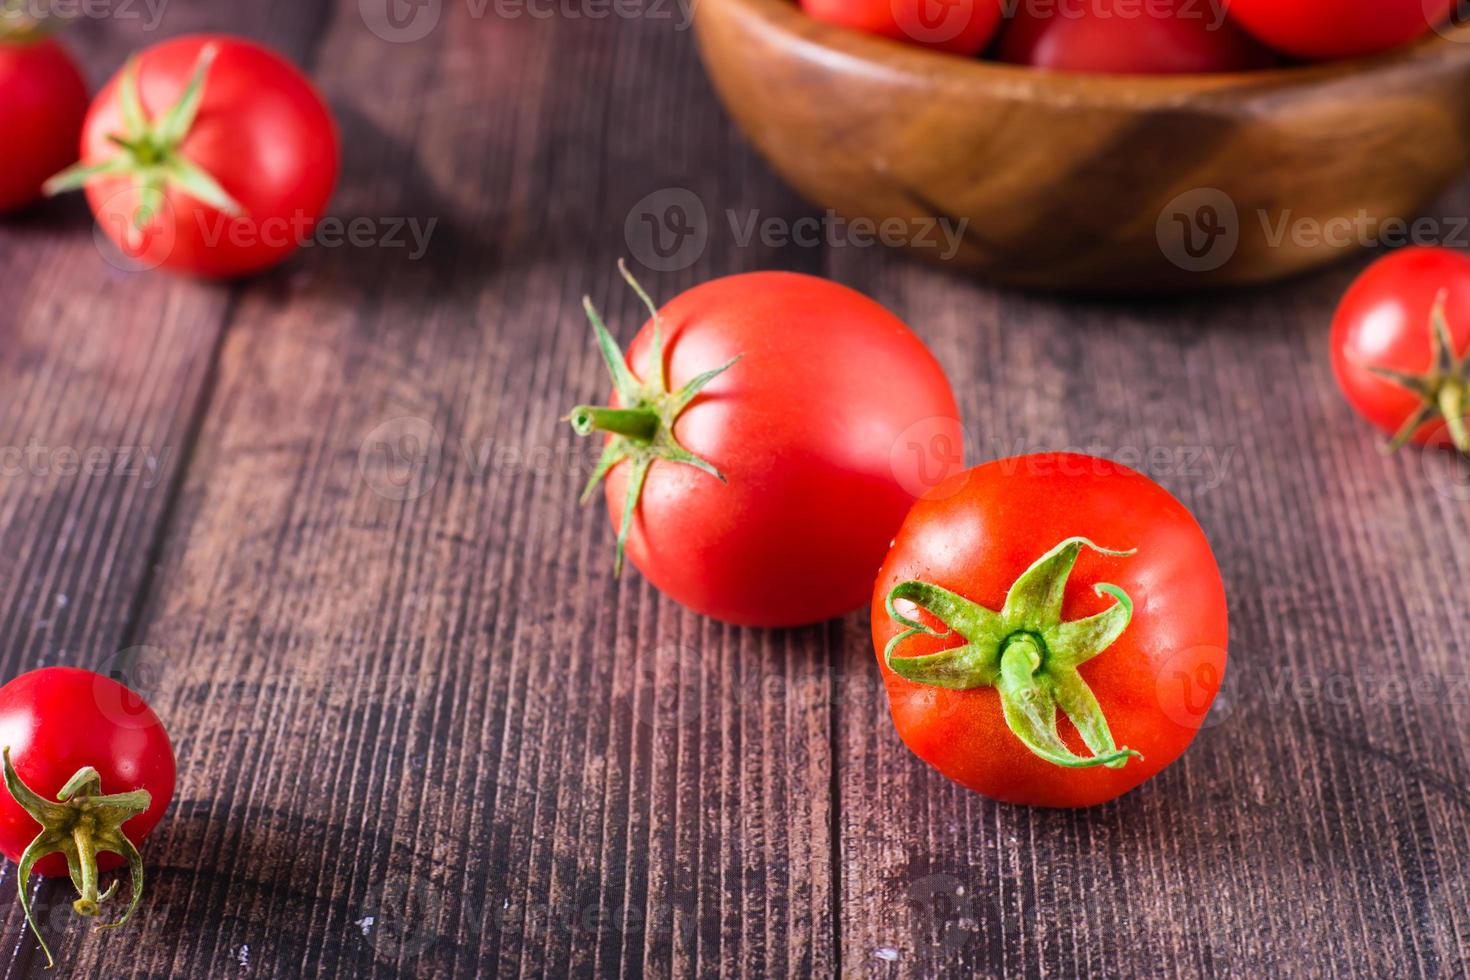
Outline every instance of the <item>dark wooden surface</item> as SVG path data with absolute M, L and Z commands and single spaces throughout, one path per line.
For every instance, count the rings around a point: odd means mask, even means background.
M 358 2 L 168 5 L 157 33 L 120 17 L 83 23 L 68 38 L 99 81 L 139 44 L 208 26 L 275 43 L 313 71 L 342 119 L 348 159 L 335 215 L 439 220 L 424 259 L 390 247 L 312 249 L 269 276 L 229 288 L 113 269 L 95 248 L 84 206 L 72 199 L 0 224 L 0 447 L 41 447 L 0 479 L 0 674 L 65 662 L 119 671 L 142 689 L 171 728 L 181 772 L 175 807 L 144 849 L 151 875 L 146 905 L 128 930 L 91 936 L 69 919 L 63 885 L 36 889 L 65 976 L 267 976 L 1465 976 L 1470 950 L 1470 545 L 1470 478 L 1446 455 L 1386 456 L 1335 391 L 1325 355 L 1327 317 L 1351 267 L 1279 288 L 1161 303 L 1063 301 L 991 290 L 875 248 L 740 246 L 723 211 L 789 220 L 814 215 L 761 164 L 715 104 L 686 32 L 660 17 L 509 17 L 446 1 L 438 29 L 414 43 L 387 43 L 365 28 Z M 574 504 L 591 461 L 558 417 L 606 385 L 577 302 L 589 292 L 625 339 L 640 318 L 614 271 L 631 209 L 670 187 L 690 190 L 709 211 L 709 243 L 692 267 L 644 279 L 663 298 L 708 277 L 771 266 L 821 273 L 866 290 L 912 323 L 956 379 L 974 459 L 1070 445 L 1136 462 L 1192 506 L 1214 542 L 1230 592 L 1233 630 L 1229 695 L 1183 761 L 1127 798 L 1085 813 L 997 806 L 949 784 L 909 755 L 891 730 L 863 615 L 784 633 L 730 628 L 685 613 L 633 574 L 612 580 L 606 515 Z M 42 973 L 5 866 L 0 891 L 7 977 Z M 135 475 L 62 472 L 66 449 L 113 454 L 140 445 L 159 463 Z M 1470 182 L 1438 207 L 1466 214 Z M 1407 695 L 1393 678 L 1430 678 Z

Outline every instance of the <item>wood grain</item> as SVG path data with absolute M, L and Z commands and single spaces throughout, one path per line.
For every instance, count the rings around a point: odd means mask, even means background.
M 337 206 L 346 216 L 437 218 L 440 230 L 422 262 L 390 249 L 320 251 L 241 292 L 219 358 L 218 376 L 144 612 L 141 641 L 157 652 L 151 700 L 173 725 L 182 772 L 176 818 L 152 842 L 153 901 L 168 911 L 144 920 L 125 954 L 106 939 L 69 951 L 79 969 L 220 975 L 245 965 L 264 975 L 691 974 L 716 961 L 749 975 L 832 972 L 828 630 L 764 636 L 720 628 L 665 605 L 636 577 L 611 581 L 605 516 L 573 506 L 590 461 L 559 420 L 570 402 L 605 385 L 578 299 L 588 289 L 613 319 L 632 327 L 638 303 L 615 279 L 624 217 L 637 199 L 693 172 L 710 173 L 712 195 L 791 202 L 768 174 L 723 163 L 729 130 L 701 92 L 663 99 L 651 133 L 639 97 L 658 90 L 662 59 L 691 56 L 656 23 L 624 25 L 615 45 L 600 26 L 483 20 L 450 5 L 435 33 L 417 44 L 384 45 L 346 3 L 316 49 L 319 80 L 342 112 L 351 162 Z M 652 170 L 626 160 L 677 141 Z M 721 243 L 705 262 L 757 261 Z M 404 455 L 395 424 L 433 456 Z M 419 464 L 420 483 L 403 485 L 395 466 Z M 603 128 L 607 154 L 579 152 Z M 603 242 L 588 242 L 587 227 L 609 229 Z
M 86 205 L 77 197 L 40 205 L 0 221 L 0 249 L 6 273 L 0 280 L 0 531 L 0 662 L 5 678 L 47 664 L 80 664 L 107 671 L 118 652 L 132 647 L 138 603 L 154 565 L 159 539 L 187 458 L 231 295 L 190 282 L 130 274 L 114 263 L 116 254 L 94 241 Z M 141 38 L 139 30 L 86 23 L 69 33 L 65 43 L 77 53 L 94 85 L 113 71 Z M 5 976 L 23 975 L 39 959 L 15 901 L 6 900 L 0 926 L 6 951 Z M 60 921 L 67 903 L 49 886 L 33 884 L 32 895 L 40 912 Z M 0 867 L 0 892 L 15 896 L 14 867 Z
M 177 803 L 148 845 L 149 895 L 137 921 L 118 934 L 88 935 L 67 918 L 63 887 L 39 891 L 67 975 L 336 977 L 609 976 L 1463 976 L 1470 953 L 1469 626 L 1455 603 L 1470 572 L 1467 480 L 1446 455 L 1383 455 L 1334 390 L 1324 351 L 1327 315 L 1350 270 L 1253 293 L 1165 303 L 1067 301 L 995 292 L 877 248 L 781 246 L 741 235 L 750 220 L 818 218 L 762 164 L 717 107 L 687 34 L 662 17 L 538 19 L 445 2 L 437 28 L 414 43 L 389 43 L 366 28 L 357 0 L 168 8 L 165 35 L 206 24 L 271 40 L 310 68 L 342 119 L 347 166 L 333 213 L 384 233 L 395 220 L 435 221 L 426 255 L 391 246 L 311 248 L 271 275 L 229 289 L 99 268 L 81 210 L 61 206 L 0 227 L 1 285 L 0 444 L 176 445 L 157 485 L 26 474 L 0 482 L 0 634 L 7 676 L 42 662 L 104 663 L 140 688 L 171 728 L 181 768 Z M 1050 813 L 994 805 L 948 784 L 907 753 L 889 723 L 863 615 L 797 631 L 737 630 L 687 614 L 632 573 L 614 581 L 606 515 L 574 504 L 592 461 L 559 417 L 607 386 L 578 303 L 586 291 L 625 340 L 642 320 L 613 266 L 626 253 L 660 297 L 714 276 L 772 266 L 825 274 L 867 291 L 911 321 L 956 379 L 975 459 L 1070 445 L 1136 461 L 1193 507 L 1218 549 L 1236 626 L 1226 707 L 1179 764 L 1126 799 L 1086 813 Z M 684 262 L 651 251 L 640 220 L 695 201 L 704 242 Z M 86 23 L 76 41 L 109 68 L 143 38 L 123 24 Z M 0 921 L 10 975 L 43 975 L 14 904 Z M 1460 685 L 1410 699 L 1383 693 L 1397 669 Z M 1440 211 L 1466 214 L 1465 184 Z

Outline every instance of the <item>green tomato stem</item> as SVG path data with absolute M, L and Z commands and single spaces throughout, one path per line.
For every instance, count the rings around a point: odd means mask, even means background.
M 620 435 L 642 443 L 651 443 L 658 432 L 661 422 L 660 414 L 650 408 L 618 408 L 584 405 L 573 409 L 569 417 L 574 430 L 579 435 L 585 436 L 598 431 Z
M 100 912 L 101 903 L 112 897 L 118 887 L 115 883 L 99 895 L 96 857 L 99 852 L 117 853 L 127 860 L 133 889 L 128 907 L 120 919 L 100 927 L 111 928 L 122 924 L 131 916 L 141 898 L 143 882 L 142 860 L 135 847 L 122 830 L 123 823 L 145 812 L 151 805 L 151 793 L 142 789 L 104 796 L 98 772 L 90 766 L 77 771 L 57 794 L 57 801 L 46 800 L 24 783 L 11 762 L 9 746 L 2 748 L 4 784 L 14 799 L 42 829 L 26 848 L 19 861 L 17 888 L 23 911 L 51 966 L 55 963 L 33 914 L 29 900 L 28 880 L 36 863 L 50 854 L 64 855 L 72 882 L 80 894 L 73 904 L 76 913 L 91 918 Z
M 89 819 L 82 818 L 71 831 L 76 848 L 81 884 L 79 897 L 73 902 L 73 908 L 79 914 L 85 917 L 95 917 L 99 911 L 99 896 L 97 882 L 96 848 Z
M 1467 402 L 1467 392 L 1465 386 L 1459 382 L 1451 380 L 1445 383 L 1438 393 L 1438 406 L 1445 417 L 1451 438 L 1456 448 L 1462 452 L 1470 454 L 1470 429 L 1466 416 L 1470 406 Z
M 617 408 L 585 405 L 574 408 L 567 418 L 580 437 L 602 432 L 611 435 L 582 494 L 583 503 L 587 502 L 602 479 L 617 465 L 626 461 L 631 465 L 615 552 L 614 575 L 620 574 L 628 538 L 645 481 L 653 464 L 661 461 L 691 466 L 724 483 L 725 477 L 713 464 L 683 447 L 673 433 L 676 421 L 706 386 L 730 369 L 740 357 L 699 374 L 676 391 L 669 391 L 664 363 L 662 317 L 649 296 L 620 262 L 620 273 L 649 308 L 653 319 L 652 341 L 648 362 L 652 367 L 652 378 L 645 381 L 634 376 L 624 355 L 589 298 L 583 302 L 599 350 L 608 369 L 619 401 L 626 407 Z
M 201 106 L 211 66 L 218 54 L 218 45 L 209 43 L 201 50 L 192 75 L 177 101 L 157 118 L 150 119 L 144 109 L 139 91 L 137 58 L 127 61 L 119 77 L 118 94 L 124 132 L 107 134 L 117 153 L 100 161 L 80 162 L 49 179 L 42 189 L 47 196 L 78 190 L 100 178 L 121 178 L 129 180 L 140 199 L 129 233 L 130 244 L 137 245 L 143 233 L 162 212 L 166 193 L 177 191 L 234 218 L 245 214 L 245 208 L 226 191 L 213 176 L 186 156 L 183 149 Z

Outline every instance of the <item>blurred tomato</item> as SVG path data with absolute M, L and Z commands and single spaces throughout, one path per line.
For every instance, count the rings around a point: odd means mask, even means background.
M 44 181 L 77 159 L 80 135 L 88 104 L 87 87 L 73 60 L 55 40 L 7 40 L 0 33 L 0 131 L 4 140 L 4 161 L 0 168 L 0 212 L 16 208 L 39 198 Z
M 1055 4 L 1022 3 L 1001 34 L 998 53 L 1001 60 L 1052 70 L 1120 74 L 1165 74 L 1237 71 L 1270 67 L 1277 59 L 1232 23 L 1216 5 L 1189 0 L 1056 0 Z
M 965 55 L 975 55 L 985 48 L 993 37 L 1002 17 L 1002 0 L 801 0 L 802 8 L 815 19 L 939 50 Z
M 1456 0 L 1229 0 L 1228 11 L 1239 24 L 1264 42 L 1281 51 L 1304 59 L 1323 60 L 1369 55 L 1409 43 L 1447 20 Z

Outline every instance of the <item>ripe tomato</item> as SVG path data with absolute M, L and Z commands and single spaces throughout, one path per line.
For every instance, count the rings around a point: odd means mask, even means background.
M 1443 248 L 1406 248 L 1376 261 L 1350 287 L 1337 310 L 1332 329 L 1332 355 L 1335 374 L 1350 403 L 1363 417 L 1394 436 L 1394 447 L 1412 441 L 1422 445 L 1454 445 L 1470 453 L 1470 437 L 1466 417 L 1470 410 L 1470 256 Z
M 87 87 L 73 60 L 57 42 L 51 39 L 27 40 L 0 35 L 0 133 L 5 134 L 5 160 L 0 169 L 0 212 L 18 208 L 40 197 L 42 185 L 51 176 L 77 159 L 77 146 L 88 104 Z
M 1057 0 L 1056 4 L 1022 4 L 1002 32 L 997 51 L 1001 60 L 1050 70 L 1123 74 L 1163 74 L 1238 71 L 1271 66 L 1275 57 L 1226 19 L 1216 5 L 1178 0 Z
M 802 8 L 815 19 L 938 50 L 969 56 L 977 54 L 987 46 L 994 35 L 1002 17 L 1002 0 L 800 0 Z
M 18 889 L 29 920 L 27 879 L 32 869 L 49 878 L 69 875 L 68 859 L 61 853 L 63 844 L 87 845 L 69 870 L 80 894 L 73 907 L 83 916 L 96 916 L 112 891 L 98 892 L 97 873 L 129 865 L 133 890 L 126 913 L 114 925 L 128 919 L 142 895 L 142 866 L 135 847 L 156 825 L 173 798 L 176 760 L 161 721 L 137 695 L 109 678 L 85 670 L 54 667 L 28 672 L 0 688 L 0 747 L 3 751 L 7 792 L 0 793 L 0 850 L 20 866 Z
M 898 733 L 914 752 L 949 778 L 998 801 L 1058 807 L 1089 806 L 1113 799 L 1158 774 L 1185 750 L 1205 717 L 1224 676 L 1227 638 L 1227 607 L 1220 573 L 1204 533 L 1186 509 L 1155 482 L 1114 462 L 1073 454 L 1045 454 L 995 461 L 952 477 L 918 502 L 903 523 L 877 580 L 872 602 L 872 632 Z
M 1242 27 L 1277 50 L 1305 59 L 1324 60 L 1354 57 L 1382 52 L 1408 43 L 1424 35 L 1447 19 L 1457 0 L 1228 0 L 1228 12 Z
M 943 475 L 934 468 L 960 464 L 958 410 L 950 387 L 934 356 L 906 326 L 879 304 L 850 289 L 809 275 L 765 271 L 717 279 L 684 292 L 655 315 L 632 342 L 626 362 L 589 303 L 588 310 L 615 383 L 615 408 L 580 406 L 569 416 L 578 433 L 612 432 L 587 492 L 606 474 L 606 497 L 622 550 L 659 589 L 694 611 L 742 625 L 779 626 L 823 621 L 862 605 L 888 543 L 914 498 Z
M 48 184 L 51 193 L 83 186 L 98 222 L 123 252 L 145 267 L 159 266 L 205 277 L 233 277 L 258 271 L 280 262 L 310 236 L 332 193 L 339 170 L 338 138 L 331 114 L 309 79 L 281 56 L 252 42 L 226 36 L 191 36 L 165 42 L 141 52 L 101 91 L 87 116 L 82 143 L 82 164 Z

